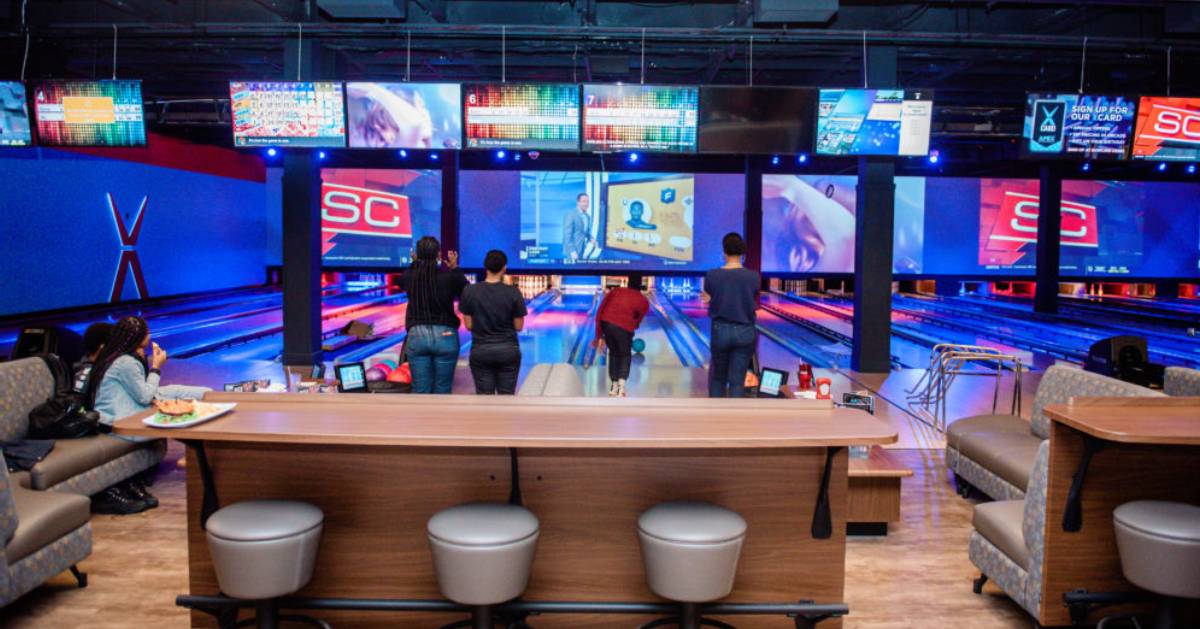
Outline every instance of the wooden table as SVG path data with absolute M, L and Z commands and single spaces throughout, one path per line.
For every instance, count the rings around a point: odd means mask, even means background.
M 1123 579 L 1112 523 L 1112 512 L 1118 505 L 1135 500 L 1169 500 L 1200 504 L 1200 409 L 1200 398 L 1075 398 L 1070 404 L 1048 406 L 1044 411 L 1052 421 L 1045 532 L 1045 547 L 1040 622 L 1049 626 L 1070 624 L 1069 608 L 1064 605 L 1064 594 L 1081 588 L 1094 595 L 1136 592 L 1137 588 Z M 1091 621 L 1114 611 L 1110 607 L 1092 615 Z
M 315 577 L 300 597 L 375 599 L 439 599 L 425 533 L 426 520 L 439 510 L 467 501 L 505 501 L 515 494 L 540 518 L 541 534 L 527 601 L 658 601 L 646 587 L 635 526 L 637 515 L 658 502 L 686 499 L 711 501 L 740 512 L 750 524 L 730 603 L 795 602 L 839 603 L 843 601 L 847 499 L 847 446 L 888 444 L 898 439 L 892 428 L 864 413 L 833 408 L 828 401 L 669 399 L 571 398 L 503 398 L 479 396 L 325 395 L 212 393 L 209 401 L 236 401 L 239 408 L 225 417 L 192 428 L 168 431 L 142 426 L 143 414 L 116 422 L 120 434 L 177 438 L 188 444 L 189 565 L 191 594 L 212 595 L 218 593 L 200 522 L 206 496 L 203 472 L 212 470 L 208 508 L 254 498 L 287 498 L 311 502 L 324 510 L 326 521 Z M 318 615 L 343 626 L 433 627 L 454 620 L 456 616 L 321 610 Z M 612 616 L 545 615 L 537 618 L 536 627 L 613 627 Z M 741 628 L 794 626 L 786 617 L 727 617 Z M 628 616 L 615 624 L 632 627 L 650 618 Z M 840 627 L 837 618 L 820 627 Z

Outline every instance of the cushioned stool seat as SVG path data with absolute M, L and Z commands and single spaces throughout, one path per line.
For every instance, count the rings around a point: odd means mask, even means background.
M 656 505 L 642 514 L 637 523 L 648 585 L 658 595 L 673 601 L 695 603 L 713 601 L 727 596 L 732 589 L 738 561 L 747 526 L 745 520 L 736 512 L 711 504 L 696 502 L 673 502 Z
M 1123 504 L 1114 510 L 1114 525 L 1123 573 L 1130 582 L 1153 593 L 1165 596 L 1200 599 L 1200 507 L 1182 503 L 1155 501 L 1137 501 Z
M 300 502 L 273 500 L 238 502 L 218 510 L 206 521 L 207 538 L 220 590 L 227 596 L 240 599 L 255 600 L 271 599 L 292 594 L 304 587 L 312 579 L 323 522 L 323 513 L 315 506 Z
M 521 506 L 493 503 L 469 503 L 436 513 L 429 521 L 427 527 L 439 588 L 447 599 L 464 605 L 483 606 L 499 604 L 520 596 L 527 584 L 531 571 L 540 525 L 533 513 Z

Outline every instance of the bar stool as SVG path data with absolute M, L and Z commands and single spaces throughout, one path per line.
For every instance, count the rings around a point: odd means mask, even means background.
M 275 500 L 257 500 L 234 503 L 213 513 L 205 525 L 208 545 L 221 593 L 231 598 L 256 601 L 256 619 L 239 623 L 233 626 L 245 626 L 255 622 L 259 628 L 276 628 L 280 620 L 304 622 L 328 629 L 328 625 L 322 621 L 305 616 L 279 615 L 278 598 L 293 594 L 308 584 L 313 574 L 323 523 L 323 513 L 318 507 L 302 502 Z
M 747 527 L 745 520 L 736 512 L 711 504 L 699 502 L 671 502 L 659 504 L 641 514 L 638 520 L 638 532 L 648 585 L 655 594 L 681 604 L 679 617 L 659 619 L 643 625 L 641 629 L 677 624 L 681 629 L 694 629 L 705 626 L 733 629 L 730 625 L 719 621 L 701 618 L 698 604 L 723 598 L 732 591 L 738 562 Z
M 523 593 L 529 580 L 539 532 L 539 522 L 534 514 L 521 506 L 496 503 L 469 503 L 446 509 L 434 515 L 428 522 L 427 529 L 439 589 L 444 597 L 456 603 L 473 607 L 471 620 L 452 623 L 444 627 L 471 627 L 475 629 L 492 629 L 495 621 L 492 607 L 518 597 Z M 524 622 L 510 621 L 509 626 L 524 627 Z
M 1181 599 L 1200 599 L 1200 507 L 1183 503 L 1159 501 L 1137 501 L 1122 504 L 1113 511 L 1114 529 L 1123 572 L 1126 579 L 1135 585 L 1158 596 L 1153 625 L 1156 629 L 1176 628 L 1175 608 Z M 1110 619 L 1106 618 L 1099 626 L 1103 627 Z

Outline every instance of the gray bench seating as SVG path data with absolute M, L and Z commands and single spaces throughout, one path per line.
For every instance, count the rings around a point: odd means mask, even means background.
M 1054 365 L 1045 371 L 1035 394 L 1030 422 L 1013 415 L 980 415 L 957 419 L 947 429 L 946 464 L 954 472 L 961 491 L 967 483 L 995 500 L 1018 500 L 1024 497 L 1037 451 L 1041 441 L 1049 438 L 1050 424 L 1042 410 L 1048 405 L 1068 403 L 1072 397 L 1162 396 L 1162 393 L 1067 365 Z
M 107 435 L 98 435 L 82 439 L 59 440 L 46 459 L 34 466 L 28 474 L 14 475 L 19 484 L 30 489 L 72 493 L 89 496 L 157 465 L 166 452 L 166 440 L 155 440 L 142 443 L 132 443 Z M 0 441 L 16 441 L 24 438 L 28 431 L 28 413 L 50 397 L 53 391 L 53 376 L 40 357 L 0 363 Z
M 1200 396 L 1200 370 L 1183 367 L 1168 367 L 1165 374 L 1164 393 L 1169 396 Z

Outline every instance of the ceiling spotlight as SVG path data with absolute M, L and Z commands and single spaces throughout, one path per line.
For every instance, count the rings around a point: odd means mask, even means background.
M 400 158 L 406 158 L 408 157 L 408 153 L 406 149 L 400 149 L 398 153 Z
M 318 152 L 318 158 L 321 160 L 325 160 L 327 157 L 327 152 L 322 150 Z
M 939 164 L 940 160 L 940 153 L 938 150 L 934 150 L 929 153 L 927 160 L 930 164 L 934 165 Z
M 435 152 L 434 152 L 430 154 L 430 159 L 433 161 L 438 161 L 440 157 L 439 153 Z
M 780 163 L 780 159 L 778 155 L 773 155 L 771 158 L 771 164 L 776 166 Z
M 503 160 L 505 159 L 507 154 L 505 150 L 497 150 L 495 154 L 497 160 Z
M 631 163 L 637 163 L 640 158 L 640 154 L 633 152 L 628 155 L 628 161 Z
M 1081 170 L 1084 172 L 1089 172 L 1091 169 L 1091 163 L 1089 162 L 1084 162 L 1081 166 Z
M 278 150 L 273 147 L 271 147 L 267 149 L 266 154 L 270 157 L 274 157 L 278 154 Z
M 809 159 L 807 153 L 802 153 L 796 156 L 797 163 L 802 164 L 806 164 Z
M 1197 165 L 1193 163 L 1194 164 L 1189 164 L 1186 168 L 1186 172 L 1189 174 L 1196 174 L 1197 170 Z
M 1167 163 L 1163 162 L 1160 162 L 1157 166 L 1157 170 L 1160 172 L 1166 172 L 1166 171 L 1168 167 Z

